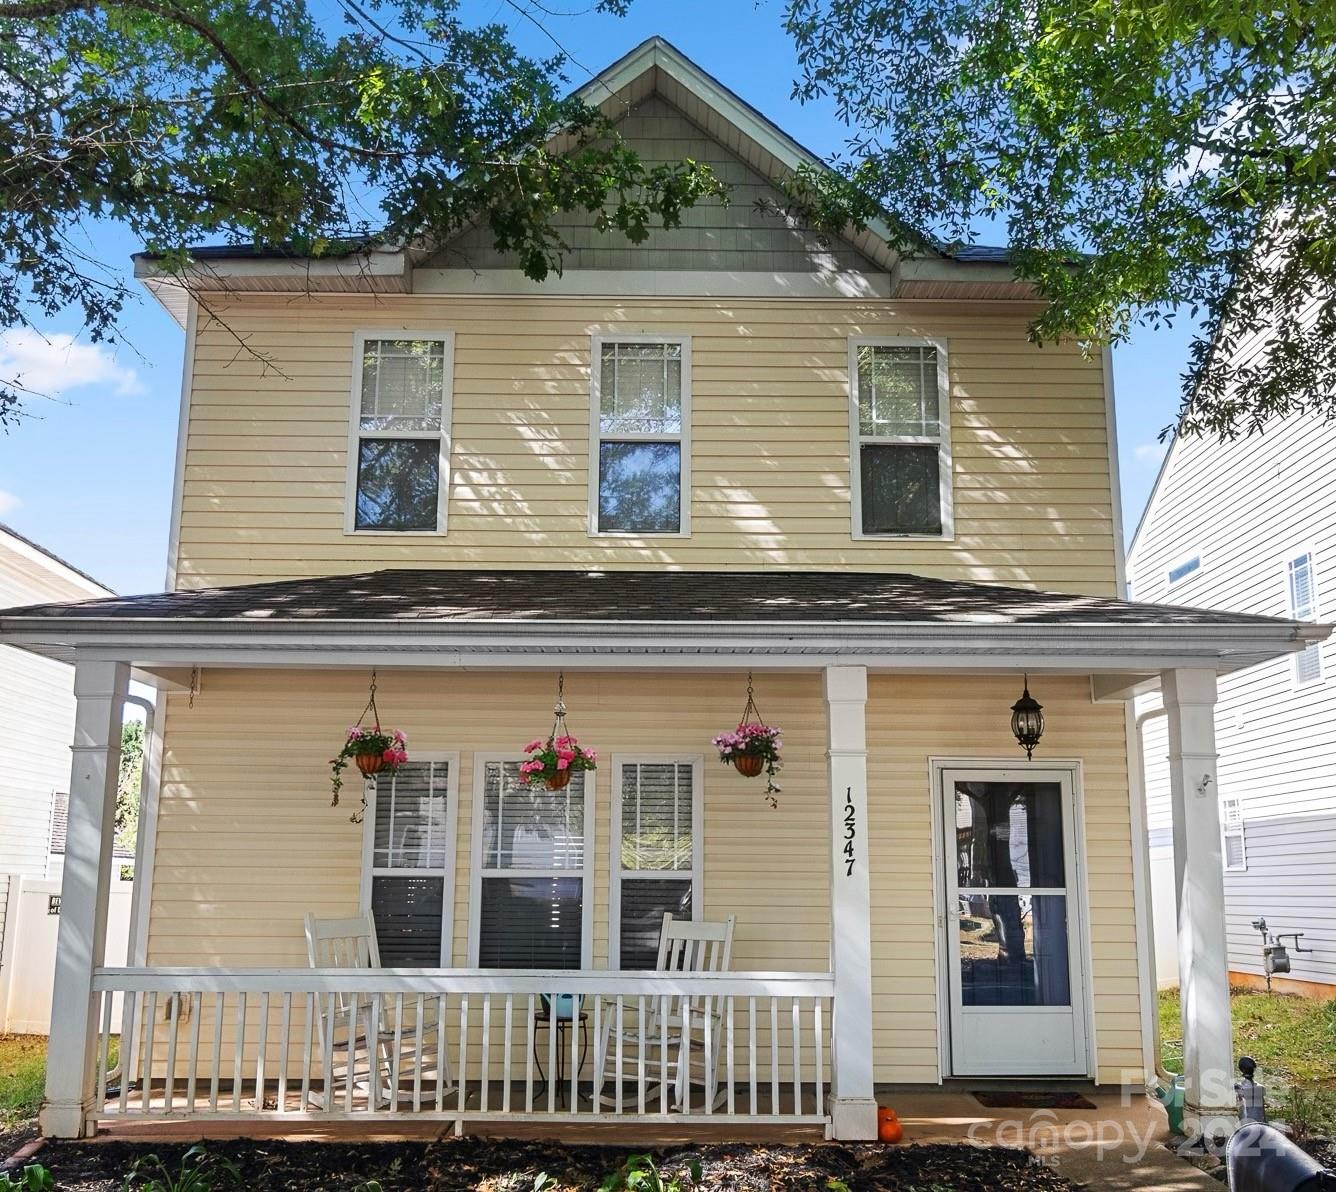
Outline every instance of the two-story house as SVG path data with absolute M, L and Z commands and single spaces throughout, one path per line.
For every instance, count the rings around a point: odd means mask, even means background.
M 1170 714 L 1175 811 L 1188 825 L 1183 888 L 1189 1112 L 1207 1118 L 1233 1107 L 1216 807 L 1197 793 L 1212 782 L 1215 675 L 1301 649 L 1326 631 L 1282 619 L 1128 603 L 1122 598 L 1109 358 L 1026 341 L 1035 298 L 997 251 L 898 257 L 876 225 L 829 244 L 779 214 L 776 184 L 812 155 L 668 44 L 652 38 L 583 88 L 649 160 L 704 159 L 732 186 L 732 204 L 704 204 L 637 247 L 567 219 L 564 274 L 535 285 L 474 230 L 443 246 L 369 246 L 346 260 L 301 260 L 229 247 L 202 251 L 191 294 L 141 259 L 140 276 L 185 327 L 187 354 L 167 594 L 6 611 L 3 640 L 77 664 L 79 704 L 57 1003 L 43 1128 L 71 1136 L 112 1118 L 427 1115 L 460 1128 L 496 1120 L 739 1126 L 783 1122 L 851 1139 L 875 1135 L 876 1086 L 1027 1077 L 1139 1086 L 1154 1069 L 1154 1012 L 1142 806 L 1129 759 L 1129 695 L 1160 682 Z M 144 965 L 104 969 L 99 951 L 118 704 L 133 673 L 166 691 L 143 881 L 153 890 Z M 355 783 L 330 807 L 329 762 L 372 695 L 381 724 L 406 731 L 409 762 L 394 774 Z M 750 689 L 767 723 L 783 727 L 781 793 L 721 762 L 711 738 L 737 725 Z M 559 790 L 528 791 L 519 772 L 525 742 L 546 737 L 561 690 L 569 727 L 599 760 Z M 716 928 L 728 964 L 662 965 L 663 913 Z M 375 925 L 330 962 L 302 925 L 362 915 Z M 126 1062 L 108 1072 L 109 1039 L 120 1033 Z
M 1327 646 L 1316 643 L 1295 656 L 1279 658 L 1222 681 L 1216 712 L 1229 969 L 1234 983 L 1265 985 L 1263 919 L 1268 934 L 1303 933 L 1301 952 L 1290 948 L 1291 971 L 1274 978 L 1277 987 L 1319 996 L 1336 997 L 1336 873 L 1331 860 L 1336 840 L 1336 791 L 1331 776 L 1336 744 L 1336 665 Z M 1129 577 L 1138 598 L 1318 621 L 1336 602 L 1336 524 L 1331 497 L 1336 476 L 1336 430 L 1320 416 L 1303 416 L 1276 422 L 1263 434 L 1226 443 L 1185 437 L 1173 442 L 1129 552 Z M 1173 934 L 1173 833 L 1164 763 L 1165 727 L 1153 692 L 1138 700 L 1146 761 L 1148 813 L 1156 919 L 1162 936 Z M 1171 965 L 1160 964 L 1161 983 L 1174 976 Z

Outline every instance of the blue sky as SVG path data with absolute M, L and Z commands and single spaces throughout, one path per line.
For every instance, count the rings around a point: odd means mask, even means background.
M 0 369 L 16 359 L 25 365 L 25 384 L 54 393 L 56 400 L 31 400 L 29 417 L 0 438 L 0 519 L 121 592 L 152 591 L 163 585 L 173 473 L 183 336 L 173 322 L 143 293 L 124 317 L 125 340 L 115 345 L 93 345 L 79 338 L 78 320 L 57 318 L 39 327 L 46 339 L 12 331 L 0 334 Z M 789 97 L 797 61 L 781 25 L 782 5 L 773 0 L 636 0 L 627 18 L 588 14 L 545 20 L 549 30 L 580 65 L 569 70 L 575 86 L 651 34 L 661 34 L 811 149 L 832 157 L 842 148 L 842 131 L 826 104 L 799 105 Z M 1156 435 L 1174 418 L 1189 336 L 1186 323 L 1171 330 L 1139 332 L 1132 343 L 1115 351 L 1115 377 L 1124 513 L 1128 537 L 1134 529 L 1163 453 Z M 468 16 L 509 24 L 522 47 L 538 55 L 554 51 L 553 41 L 502 0 L 463 5 Z M 103 259 L 121 263 L 128 274 L 134 243 L 123 228 L 103 224 L 87 230 Z

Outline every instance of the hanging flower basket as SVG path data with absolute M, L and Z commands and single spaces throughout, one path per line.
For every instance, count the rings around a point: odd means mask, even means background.
M 365 777 L 369 778 L 381 772 L 393 773 L 408 760 L 405 735 L 397 729 L 386 733 L 377 723 L 367 728 L 355 725 L 348 728 L 344 746 L 338 755 L 331 761 L 333 805 L 337 806 L 339 794 L 343 781 L 342 774 L 350 759 Z
M 559 675 L 558 697 L 554 710 L 555 717 L 552 730 L 546 739 L 538 738 L 528 743 L 522 751 L 528 756 L 519 766 L 521 781 L 532 787 L 543 786 L 552 791 L 564 789 L 569 784 L 573 773 L 596 769 L 596 750 L 583 748 L 566 727 L 564 695 L 564 675 Z
M 347 729 L 343 746 L 338 754 L 330 761 L 332 782 L 332 806 L 338 806 L 344 771 L 351 760 L 366 779 L 382 772 L 393 773 L 408 760 L 405 734 L 398 730 L 382 730 L 375 701 L 376 685 L 376 672 L 372 671 L 368 702 L 358 722 Z M 352 816 L 353 822 L 360 822 L 361 811 Z M 369 716 L 371 721 L 370 725 L 363 725 Z M 362 811 L 367 806 L 364 796 Z
M 774 780 L 782 765 L 781 751 L 782 747 L 781 728 L 764 724 L 754 702 L 752 678 L 748 675 L 747 702 L 737 729 L 714 736 L 712 744 L 718 749 L 721 762 L 732 765 L 743 777 L 754 778 L 765 772 L 767 776 L 766 794 L 772 806 L 777 805 L 774 795 L 780 792 L 780 788 Z

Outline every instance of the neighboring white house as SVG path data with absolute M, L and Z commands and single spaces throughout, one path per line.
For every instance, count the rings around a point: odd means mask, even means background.
M 1235 981 L 1254 983 L 1263 975 L 1261 936 L 1252 923 L 1264 917 L 1271 932 L 1300 932 L 1311 954 L 1292 953 L 1291 987 L 1336 997 L 1336 654 L 1327 642 L 1220 679 L 1216 713 L 1229 963 Z M 1212 439 L 1178 439 L 1171 447 L 1129 552 L 1128 575 L 1133 599 L 1319 621 L 1336 609 L 1336 425 L 1305 415 L 1271 424 L 1264 433 L 1224 444 Z M 1157 967 L 1161 984 L 1174 983 L 1174 873 L 1165 722 L 1156 695 L 1139 698 L 1145 766 L 1157 933 Z
M 40 882 L 54 876 L 50 862 L 55 798 L 67 789 L 70 772 L 69 744 L 73 735 L 75 704 L 72 667 L 7 646 L 0 646 L 0 722 L 7 730 L 0 742 L 0 1030 L 7 1024 L 11 972 L 15 966 L 18 907 L 21 881 Z M 0 604 L 54 599 L 75 600 L 109 596 L 111 591 L 87 575 L 6 526 L 0 525 Z M 49 979 L 44 982 L 49 1003 Z

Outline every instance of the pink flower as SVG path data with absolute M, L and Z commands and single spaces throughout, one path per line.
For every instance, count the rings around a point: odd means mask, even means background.
M 393 739 L 397 744 L 402 745 L 406 744 L 406 736 L 401 730 L 395 730 L 393 734 Z
M 523 752 L 530 753 L 539 750 L 543 747 L 543 741 L 539 739 L 535 739 L 523 747 Z
M 360 739 L 363 734 L 361 728 L 357 726 L 352 726 L 348 728 L 346 736 L 349 741 Z
M 567 756 L 560 756 L 555 764 L 558 771 L 564 771 L 569 768 L 570 760 Z
M 544 768 L 542 762 L 537 760 L 530 760 L 519 765 L 519 771 L 524 774 L 529 774 L 540 771 Z
M 597 755 L 595 749 L 585 749 L 583 752 L 585 759 L 591 763 L 596 761 Z

